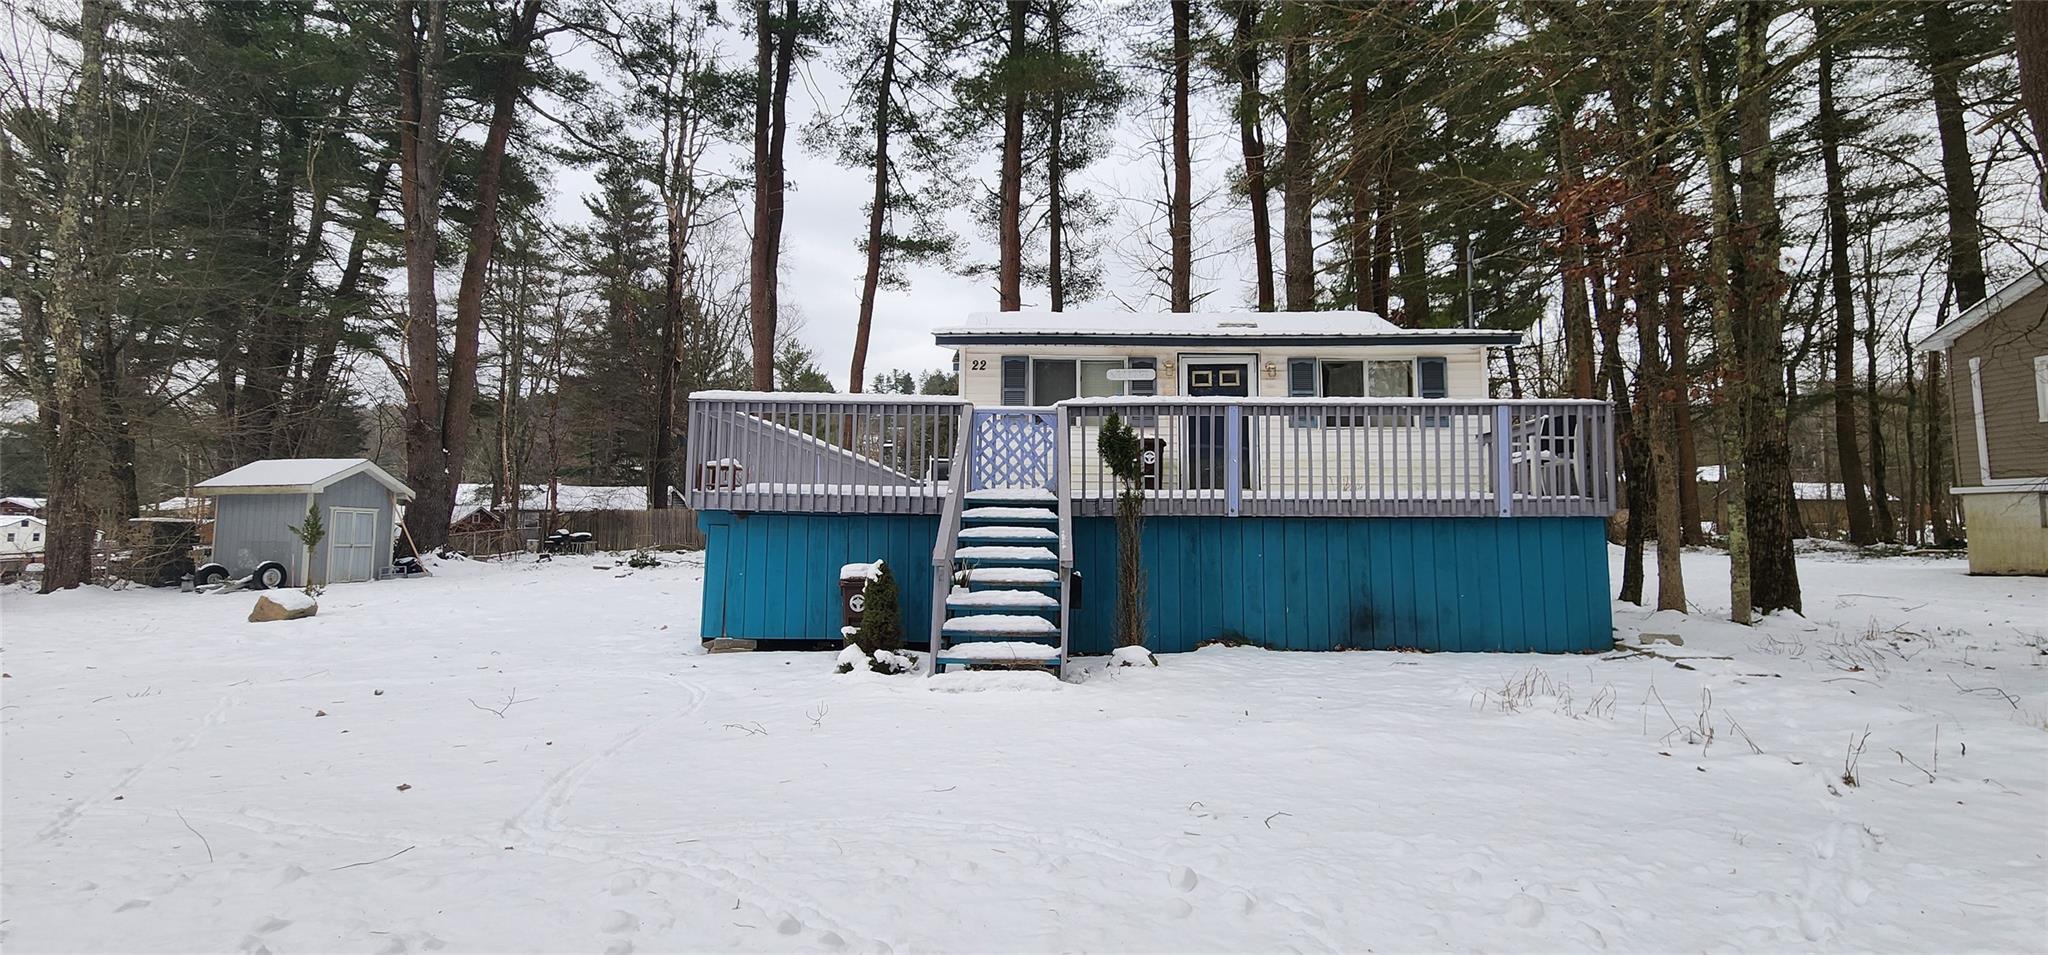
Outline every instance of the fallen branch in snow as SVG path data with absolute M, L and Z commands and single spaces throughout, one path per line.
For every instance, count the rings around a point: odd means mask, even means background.
M 1870 731 L 1867 725 L 1860 737 L 1852 736 L 1845 752 L 1844 768 L 1841 779 L 1845 785 L 1853 787 L 1860 785 L 1857 770 L 1860 757 L 1864 751 Z
M 1936 778 L 1934 773 L 1921 766 L 1916 762 L 1899 750 L 1894 748 L 1895 755 L 1896 753 L 1901 761 L 1911 766 L 1926 775 L 1930 783 L 1935 782 Z
M 1753 740 L 1732 716 L 1724 708 L 1723 712 L 1729 723 L 1731 728 L 1739 734 L 1755 755 L 1762 755 L 1763 751 Z
M 473 699 L 469 699 L 470 704 L 478 709 L 493 713 L 502 719 L 509 708 L 520 703 L 530 702 L 537 698 L 520 699 L 516 697 L 516 685 L 503 704 L 495 708 L 479 704 Z
M 1271 823 L 1273 819 L 1283 816 L 1291 816 L 1292 814 L 1284 811 L 1280 811 L 1268 816 L 1264 821 L 1265 827 L 1271 829 Z
M 335 867 L 329 871 L 338 871 L 348 868 L 371 865 L 394 858 L 412 850 L 416 845 L 409 845 L 403 849 L 384 857 L 376 859 L 353 863 Z
M 197 837 L 201 839 L 203 845 L 207 853 L 209 863 L 214 862 L 214 856 L 210 847 L 210 843 L 203 834 L 199 833 L 182 815 L 181 811 L 174 810 L 185 827 Z
M 1964 687 L 1951 676 L 1946 677 L 1961 693 L 1970 694 L 1987 692 L 1997 695 L 2009 704 L 2013 709 L 2017 710 L 2019 697 L 1995 686 L 1973 687 Z
M 750 735 L 768 735 L 768 731 L 757 722 L 731 723 L 724 724 L 723 729 L 738 729 L 744 731 Z

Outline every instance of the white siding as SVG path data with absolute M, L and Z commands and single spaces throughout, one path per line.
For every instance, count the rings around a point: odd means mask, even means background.
M 1157 393 L 1163 397 L 1181 394 L 1181 366 L 1187 358 L 1230 355 L 1250 356 L 1254 361 L 1253 396 L 1286 397 L 1287 361 L 1292 358 L 1314 358 L 1326 360 L 1409 360 L 1425 356 L 1446 357 L 1448 399 L 1481 400 L 1488 398 L 1487 353 L 1492 346 L 1461 344 L 1402 346 L 1302 346 L 1234 347 L 1227 341 L 1219 341 L 1212 347 L 1084 345 L 957 346 L 961 356 L 960 395 L 977 406 L 1001 405 L 1001 358 L 1006 355 L 1069 359 L 1151 357 L 1161 362 Z

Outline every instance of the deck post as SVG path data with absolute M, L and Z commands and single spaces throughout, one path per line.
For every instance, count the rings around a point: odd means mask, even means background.
M 1233 404 L 1226 408 L 1225 421 L 1225 441 L 1226 517 L 1239 517 L 1241 512 L 1243 480 L 1242 467 L 1242 452 L 1243 442 L 1242 427 L 1243 419 L 1241 406 Z
M 1496 404 L 1494 408 L 1495 470 L 1495 492 L 1497 516 L 1503 518 L 1511 517 L 1513 509 L 1513 482 L 1512 458 L 1513 438 L 1511 430 L 1512 417 L 1510 405 Z

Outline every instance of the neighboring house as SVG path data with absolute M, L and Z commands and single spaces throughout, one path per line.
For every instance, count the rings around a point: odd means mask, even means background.
M 263 587 L 294 586 L 371 580 L 384 575 L 392 565 L 394 525 L 400 501 L 413 498 L 412 490 L 367 459 L 358 458 L 262 459 L 196 484 L 195 494 L 215 498 L 213 561 L 197 572 L 202 583 L 252 574 Z M 317 547 L 306 547 L 290 529 L 305 524 L 309 508 L 318 512 L 327 534 Z
M 1919 350 L 1944 352 L 1949 360 L 1949 401 L 1956 481 L 1952 491 L 1961 500 L 1967 532 L 1970 569 L 1975 574 L 2048 574 L 2048 271 L 2036 268 L 1965 311 L 1917 343 Z
M 1809 535 L 1841 537 L 1846 535 L 1849 521 L 1843 485 L 1831 482 L 1794 482 L 1792 486 L 1794 500 L 1799 512 L 1800 524 Z M 1717 534 L 1722 532 L 1721 524 L 1725 509 L 1720 487 L 1721 469 L 1719 465 L 1700 466 L 1696 471 L 1704 516 Z M 1897 495 L 1888 495 L 1888 499 L 1896 506 L 1899 502 Z
M 961 397 L 976 404 L 1048 406 L 1067 399 L 1121 396 L 1356 397 L 1483 399 L 1488 397 L 1487 351 L 1519 342 L 1519 332 L 1481 329 L 1414 329 L 1399 327 L 1370 312 L 1330 311 L 1155 315 L 1092 312 L 1044 313 L 1006 312 L 975 314 L 959 325 L 936 330 L 936 342 L 957 351 Z
M 0 516 L 43 516 L 46 505 L 46 499 L 38 497 L 9 496 L 0 499 Z
M 552 497 L 556 514 L 574 514 L 597 511 L 643 511 L 649 509 L 648 491 L 644 486 L 594 486 L 555 485 Z M 503 500 L 495 507 L 491 505 L 492 485 L 466 482 L 458 487 L 450 524 L 451 533 L 473 533 L 504 530 L 511 517 L 511 502 Z M 550 488 L 546 485 L 525 485 L 520 495 L 519 506 L 522 526 L 532 538 L 550 507 Z M 669 502 L 672 506 L 683 507 L 682 494 L 671 489 Z
M 912 644 L 928 646 L 939 669 L 949 665 L 1064 666 L 1069 653 L 1112 651 L 1119 557 L 1114 515 L 1119 490 L 1097 448 L 1110 413 L 1135 426 L 1141 455 L 1148 648 L 1185 651 L 1214 640 L 1300 650 L 1393 649 L 1585 652 L 1613 645 L 1604 518 L 1615 510 L 1614 435 L 1606 401 L 1489 399 L 1487 354 L 1520 338 L 1507 330 L 1401 329 L 1368 312 L 1215 314 L 1010 313 L 975 316 L 934 334 L 959 354 L 960 396 L 703 392 L 691 396 L 684 480 L 706 538 L 702 637 L 761 641 L 839 639 L 839 568 L 882 558 L 894 571 Z
M 0 556 L 27 556 L 41 554 L 44 549 L 44 540 L 47 524 L 42 518 L 23 514 L 0 516 Z

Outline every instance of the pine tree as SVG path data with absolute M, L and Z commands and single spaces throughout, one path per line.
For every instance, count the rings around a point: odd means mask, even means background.
M 1146 621 L 1144 612 L 1145 586 L 1142 545 L 1143 504 L 1143 477 L 1142 444 L 1134 429 L 1113 411 L 1104 422 L 1098 435 L 1098 452 L 1120 486 L 1115 509 L 1118 543 L 1118 582 L 1115 634 L 1119 646 L 1143 646 L 1146 639 Z

